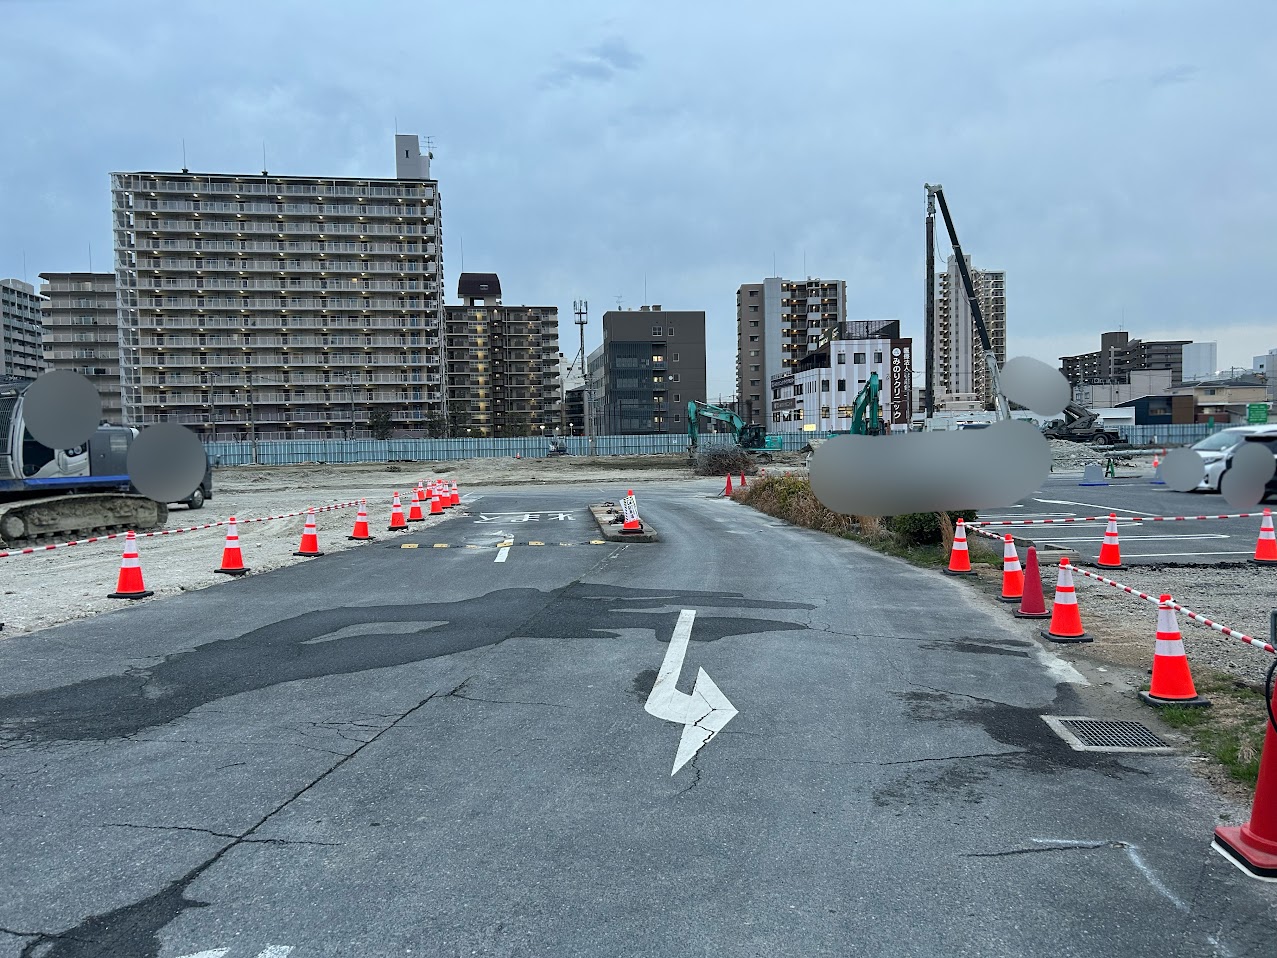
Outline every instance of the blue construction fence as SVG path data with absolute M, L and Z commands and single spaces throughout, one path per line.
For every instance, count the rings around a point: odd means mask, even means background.
M 1188 446 L 1234 424 L 1226 423 L 1209 424 L 1199 423 L 1193 424 L 1119 425 L 1115 430 L 1134 446 Z
M 206 442 L 205 447 L 214 464 L 219 466 L 266 465 L 292 465 L 308 463 L 359 463 L 456 460 L 476 458 L 543 458 L 549 453 L 551 439 L 538 437 L 510 437 L 506 438 L 439 438 L 275 440 Z M 686 434 L 647 434 L 643 435 L 603 436 L 593 438 L 593 454 L 598 456 L 669 454 L 687 454 L 688 442 Z M 782 433 L 782 450 L 799 451 L 812 438 L 826 438 L 827 433 Z M 570 456 L 591 456 L 591 440 L 584 437 L 562 437 Z M 733 444 L 728 434 L 711 434 L 700 437 L 701 447 Z

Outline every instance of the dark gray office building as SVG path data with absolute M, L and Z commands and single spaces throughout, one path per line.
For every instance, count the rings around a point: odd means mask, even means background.
M 591 356 L 590 373 L 595 392 L 591 410 L 597 435 L 686 432 L 686 405 L 689 400 L 707 400 L 705 311 L 667 311 L 656 305 L 635 310 L 614 310 L 603 314 L 603 345 Z

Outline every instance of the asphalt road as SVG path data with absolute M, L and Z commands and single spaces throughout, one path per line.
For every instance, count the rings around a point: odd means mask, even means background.
M 439 528 L 2 642 L 0 649 L 0 955 L 76 958 L 98 955 L 221 958 L 414 955 L 471 956 L 1270 955 L 1277 928 L 1277 887 L 1252 882 L 1208 847 L 1218 805 L 1179 757 L 1073 752 L 1050 731 L 1040 714 L 1112 716 L 1113 702 L 1029 638 L 1033 629 L 984 604 L 963 585 L 712 497 L 711 481 L 639 487 L 639 507 L 665 537 L 652 545 L 599 545 L 584 506 L 598 494 L 586 487 L 489 490 Z M 739 713 L 672 776 L 683 727 L 644 710 L 681 647 L 671 640 L 684 609 L 695 613 L 677 685 L 684 695 L 712 680 Z
M 1040 490 L 1011 507 L 980 514 L 982 519 L 1063 519 L 1068 517 L 1116 514 L 1119 520 L 1119 536 L 1123 563 L 1136 564 L 1243 562 L 1254 554 L 1260 519 L 1203 520 L 1135 523 L 1121 520 L 1142 516 L 1212 515 L 1262 512 L 1264 505 L 1242 510 L 1232 507 L 1218 494 L 1181 493 L 1150 483 L 1147 479 L 1117 480 L 1106 486 L 1080 486 L 1078 478 L 1053 478 L 1046 481 Z M 1105 522 L 1056 527 L 1040 525 L 993 530 L 1023 534 L 1041 544 L 1057 545 L 1076 551 L 1083 560 L 1095 561 L 1103 540 Z

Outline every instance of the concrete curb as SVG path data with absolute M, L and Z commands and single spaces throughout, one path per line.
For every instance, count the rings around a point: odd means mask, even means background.
M 611 507 L 600 504 L 592 504 L 589 508 L 599 528 L 601 535 L 610 542 L 627 542 L 647 543 L 659 541 L 659 535 L 645 519 L 642 523 L 643 531 L 639 533 L 621 533 L 619 524 L 612 525 L 613 516 L 611 510 L 618 507 Z

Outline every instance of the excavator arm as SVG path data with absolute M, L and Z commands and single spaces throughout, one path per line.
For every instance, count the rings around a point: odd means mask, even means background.
M 730 410 L 693 400 L 689 400 L 687 406 L 688 434 L 690 448 L 695 449 L 699 441 L 699 419 L 703 417 L 729 424 L 734 438 L 739 443 L 745 423 L 742 419 Z

